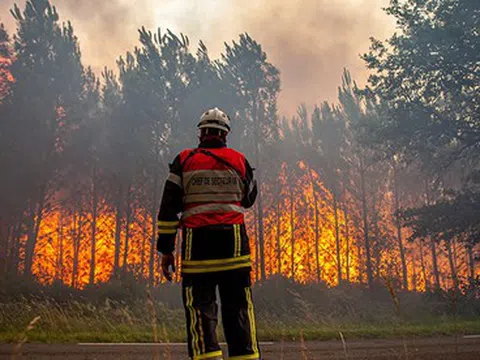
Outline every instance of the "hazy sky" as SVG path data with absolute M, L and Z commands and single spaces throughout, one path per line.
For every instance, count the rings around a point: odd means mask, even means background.
M 282 114 L 293 115 L 299 103 L 304 102 L 310 105 L 324 100 L 335 101 L 343 67 L 348 67 L 359 83 L 363 83 L 368 75 L 358 55 L 368 50 L 370 36 L 384 38 L 393 32 L 393 22 L 381 9 L 389 0 L 153 0 L 52 0 L 63 20 L 71 20 L 80 42 L 85 64 L 92 65 L 98 72 L 106 65 L 113 68 L 116 59 L 137 44 L 138 34 L 136 30 L 143 25 L 148 29 L 168 28 L 175 32 L 182 32 L 188 36 L 194 53 L 199 39 L 205 42 L 213 58 L 217 57 L 223 51 L 224 43 L 238 38 L 238 34 L 247 32 L 262 45 L 270 61 L 281 70 L 282 90 L 280 97 L 280 110 Z M 0 22 L 4 22 L 11 31 L 16 27 L 8 10 L 16 3 L 22 8 L 26 0 L 0 0 Z

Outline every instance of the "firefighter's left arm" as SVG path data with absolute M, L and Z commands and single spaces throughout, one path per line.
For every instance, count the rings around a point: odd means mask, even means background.
M 254 177 L 253 169 L 247 160 L 245 160 L 246 166 L 246 171 L 245 192 L 243 198 L 241 202 L 242 207 L 247 209 L 253 206 L 255 202 L 257 195 L 258 190 L 257 189 L 257 185 L 256 181 Z
M 183 211 L 183 197 L 182 172 L 180 160 L 178 155 L 170 166 L 170 172 L 165 185 L 158 217 L 157 228 L 158 233 L 157 244 L 157 250 L 163 254 L 172 254 L 175 249 L 175 240 L 179 223 L 179 219 L 178 214 Z

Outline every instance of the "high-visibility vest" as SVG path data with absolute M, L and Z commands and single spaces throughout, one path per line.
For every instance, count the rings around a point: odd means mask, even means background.
M 182 166 L 182 186 L 184 193 L 184 210 L 182 218 L 182 225 L 188 228 L 195 228 L 212 225 L 225 224 L 244 224 L 244 215 L 241 201 L 245 192 L 246 160 L 243 154 L 233 149 L 226 148 L 194 149 L 188 149 L 180 152 L 180 159 Z

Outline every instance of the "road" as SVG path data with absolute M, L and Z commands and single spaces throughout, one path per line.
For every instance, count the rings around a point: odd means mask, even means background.
M 421 338 L 403 340 L 399 339 L 389 340 L 362 340 L 348 341 L 344 344 L 340 341 L 285 342 L 264 343 L 262 347 L 263 360 L 307 360 L 347 359 L 351 360 L 370 359 L 381 360 L 385 359 L 432 360 L 480 360 L 480 336 L 466 338 L 460 337 L 456 339 L 451 337 Z M 15 345 L 7 344 L 0 344 L 0 359 L 29 359 L 42 360 L 47 359 L 96 360 L 134 360 L 187 359 L 184 343 L 168 345 L 158 344 L 59 344 L 26 344 L 15 350 Z

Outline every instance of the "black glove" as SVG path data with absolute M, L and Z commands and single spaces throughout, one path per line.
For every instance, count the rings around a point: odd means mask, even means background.
M 176 269 L 175 268 L 175 258 L 173 254 L 162 254 L 161 263 L 162 272 L 166 279 L 170 282 L 172 281 L 172 273 L 175 273 Z M 172 269 L 171 273 L 169 269 L 170 265 Z

